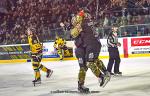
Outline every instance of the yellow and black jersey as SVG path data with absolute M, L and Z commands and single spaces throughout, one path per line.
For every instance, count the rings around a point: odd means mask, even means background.
M 29 45 L 30 45 L 31 52 L 32 54 L 36 53 L 34 54 L 38 53 L 42 53 L 42 47 L 43 47 L 41 43 L 40 43 L 38 38 L 36 36 L 36 39 L 30 36 L 28 36 Z M 35 40 L 37 41 L 34 41 Z
M 54 47 L 54 48 L 58 48 L 57 49 L 61 48 L 65 46 L 66 42 L 63 38 L 58 38 L 55 40 Z

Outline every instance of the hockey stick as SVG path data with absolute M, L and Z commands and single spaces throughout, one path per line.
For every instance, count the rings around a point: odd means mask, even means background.
M 90 0 L 86 6 L 84 7 L 86 8 L 95 0 Z

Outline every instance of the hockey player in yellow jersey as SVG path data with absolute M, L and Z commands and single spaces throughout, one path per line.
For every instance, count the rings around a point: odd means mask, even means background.
M 63 60 L 64 56 L 64 53 L 68 55 L 70 54 L 68 48 L 67 50 L 66 41 L 64 39 L 57 36 L 56 37 L 56 41 L 55 39 L 54 47 L 57 51 L 58 54 L 60 58 L 60 60 Z
M 43 56 L 42 52 L 42 48 L 43 46 L 40 42 L 36 34 L 35 35 L 35 30 L 36 29 L 32 28 L 27 30 L 28 36 L 28 42 L 30 46 L 32 61 L 32 65 L 34 70 L 35 76 L 35 80 L 31 81 L 35 84 L 33 85 L 40 83 L 41 83 L 41 79 L 40 70 L 44 71 L 45 73 L 46 71 L 46 77 L 48 78 L 52 75 L 53 71 L 52 70 L 47 68 L 41 64 L 40 65 L 42 58 L 42 54 Z

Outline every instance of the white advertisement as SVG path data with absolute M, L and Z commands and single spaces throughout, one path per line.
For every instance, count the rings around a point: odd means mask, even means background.
M 129 41 L 128 45 L 129 44 L 128 46 L 129 54 L 149 54 L 150 52 L 150 37 L 136 37 L 134 38 L 128 38 L 128 43 Z
M 47 42 L 49 43 L 44 43 L 43 46 L 43 58 L 57 58 L 60 56 L 57 54 L 57 50 L 53 47 L 54 43 L 55 42 Z M 73 41 L 67 41 L 66 44 L 67 47 L 73 48 L 73 56 L 75 56 L 74 51 L 74 46 L 75 48 L 74 43 Z
M 43 46 L 43 58 L 55 58 L 59 57 L 57 53 L 57 52 L 53 46 L 54 44 L 54 42 L 47 42 L 49 43 L 44 43 Z
M 103 39 L 99 40 L 101 41 L 102 48 L 101 49 L 100 56 L 109 56 L 107 44 L 107 39 Z M 124 54 L 123 49 L 123 40 L 124 39 L 120 38 L 117 40 L 121 43 L 121 47 L 118 47 L 119 51 L 119 52 L 121 55 Z
M 47 42 L 49 43 L 44 43 L 43 46 L 43 58 L 58 58 L 59 56 L 57 53 L 57 52 L 53 46 L 54 44 L 54 42 Z M 101 49 L 100 56 L 109 56 L 107 44 L 107 39 L 101 39 L 100 41 L 102 46 Z M 75 48 L 74 41 L 67 41 L 66 43 L 67 47 L 72 47 L 73 49 L 73 55 L 75 58 Z M 121 44 L 121 47 L 118 47 L 119 51 L 122 56 L 123 52 L 123 40 L 124 39 L 120 38 L 118 39 Z

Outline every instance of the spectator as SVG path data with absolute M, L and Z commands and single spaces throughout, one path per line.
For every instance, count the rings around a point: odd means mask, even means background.
M 47 27 L 51 29 L 55 29 L 59 27 L 60 22 L 66 23 L 67 29 L 67 31 L 70 27 L 71 21 L 70 23 L 71 18 L 71 14 L 76 14 L 79 8 L 84 7 L 88 4 L 88 0 L 12 0 L 13 2 L 10 7 L 7 11 L 8 11 L 4 16 L 0 14 L 0 25 L 3 27 L 7 28 L 8 32 L 8 34 L 12 35 L 13 34 L 19 36 L 23 36 L 20 34 L 24 33 L 25 35 L 25 31 L 30 25 L 35 26 L 36 29 L 37 27 L 37 32 L 39 35 L 42 34 L 41 30 L 45 27 Z M 94 18 L 98 17 L 99 21 L 103 21 L 104 27 L 112 25 L 117 22 L 119 26 L 129 24 L 150 23 L 149 19 L 150 13 L 150 1 L 148 0 L 100 0 L 99 3 L 99 11 L 100 9 L 98 16 L 95 16 L 96 8 L 96 0 L 94 0 L 88 7 L 88 8 L 90 12 L 93 17 Z M 125 13 L 121 10 L 125 8 Z M 131 6 L 130 4 L 129 6 L 129 2 L 133 5 Z M 134 18 L 133 16 L 138 16 L 138 18 L 136 17 Z M 103 14 L 107 12 L 107 15 Z M 142 17 L 141 16 L 141 15 L 146 15 Z M 124 16 L 124 18 L 120 17 Z M 13 33 L 9 32 L 13 31 Z M 47 34 L 49 33 L 45 33 L 43 34 Z M 145 19 L 142 18 L 145 17 Z M 8 4 L 3 4 L 6 5 Z

